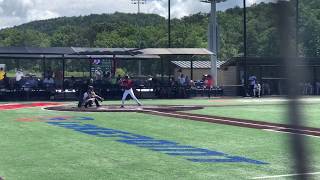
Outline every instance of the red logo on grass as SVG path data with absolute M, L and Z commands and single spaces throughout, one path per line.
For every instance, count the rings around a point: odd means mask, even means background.
M 13 110 L 26 108 L 39 107 L 53 106 L 62 105 L 62 103 L 56 103 L 50 102 L 46 103 L 36 102 L 34 103 L 29 103 L 23 104 L 25 103 L 21 104 L 20 103 L 10 104 L 0 104 L 0 111 L 3 110 Z

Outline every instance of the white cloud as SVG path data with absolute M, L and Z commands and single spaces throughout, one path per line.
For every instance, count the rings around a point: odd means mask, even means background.
M 205 11 L 206 12 L 210 9 L 210 5 L 205 3 L 200 2 L 200 0 L 172 0 L 171 3 L 171 17 L 175 17 L 179 18 L 187 15 Z M 166 0 L 161 0 L 157 1 L 154 1 L 147 3 L 146 8 L 146 12 L 149 13 L 154 13 L 162 15 L 160 16 L 168 17 L 168 1 Z
M 21 21 L 21 18 L 17 17 L 7 16 L 3 16 L 1 17 L 0 26 L 2 28 L 11 27 L 21 23 L 22 19 Z
M 210 4 L 206 3 L 200 2 L 200 0 L 171 0 L 171 16 L 179 18 L 185 16 L 196 13 L 201 12 L 209 12 L 211 7 Z M 145 11 L 148 13 L 154 13 L 159 14 L 162 16 L 167 17 L 168 15 L 168 0 L 149 0 L 152 1 L 146 4 Z M 220 3 L 217 4 L 217 10 L 223 10 L 237 6 L 243 7 L 243 1 L 241 0 L 227 0 L 227 1 Z M 278 1 L 276 0 L 247 0 L 247 6 L 249 6 L 263 2 L 267 2 Z
M 33 10 L 28 11 L 26 19 L 28 21 L 41 20 L 48 19 L 52 18 L 59 17 L 59 14 L 51 11 L 49 10 L 42 11 L 35 9 L 31 9 Z
M 131 5 L 131 0 L 0 0 L 0 29 L 6 27 L 17 25 L 31 21 L 46 19 L 63 16 L 74 16 L 106 13 L 114 13 L 115 11 L 129 13 L 137 12 L 137 6 L 132 4 Z M 187 15 L 199 12 L 208 12 L 210 8 L 210 5 L 205 3 L 201 3 L 200 0 L 171 0 L 171 16 L 180 18 Z M 155 13 L 165 17 L 168 15 L 167 9 L 168 5 L 168 0 L 148 0 L 147 4 L 141 6 L 141 11 L 145 13 Z M 227 0 L 227 2 L 218 4 L 218 8 L 223 10 L 234 6 L 242 4 L 242 0 Z M 251 4 L 263 1 L 271 1 L 269 0 L 248 0 L 250 4 Z

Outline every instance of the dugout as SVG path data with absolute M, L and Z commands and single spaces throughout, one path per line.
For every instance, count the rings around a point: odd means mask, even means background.
M 163 81 L 164 71 L 170 69 L 165 63 L 170 64 L 169 61 L 173 56 L 177 56 L 212 55 L 213 53 L 205 49 L 197 48 L 149 48 L 145 49 L 127 48 L 93 48 L 71 47 L 54 47 L 48 48 L 26 47 L 0 47 L 0 64 L 6 64 L 6 71 L 11 73 L 12 80 L 14 79 L 12 73 L 16 69 L 27 67 L 32 68 L 38 73 L 32 74 L 39 78 L 43 77 L 48 71 L 52 71 L 56 76 L 57 82 L 57 86 L 56 88 L 58 93 L 62 99 L 66 99 L 66 95 L 74 93 L 74 91 L 69 92 L 66 81 L 71 76 L 68 72 L 72 71 L 72 67 L 77 63 L 83 73 L 79 77 L 91 78 L 94 70 L 94 63 L 96 59 L 100 59 L 109 63 L 109 68 L 111 73 L 114 74 L 117 67 L 120 61 L 133 60 L 133 61 L 142 60 L 147 60 L 152 62 L 160 60 L 161 64 L 161 78 Z M 18 97 L 33 97 L 31 96 L 40 97 L 39 93 L 46 93 L 41 87 L 27 92 L 23 89 L 18 89 L 14 86 L 10 86 L 9 88 L 0 87 L 1 91 L 1 94 L 5 94 L 15 98 Z M 193 70 L 190 73 L 191 78 L 193 75 Z

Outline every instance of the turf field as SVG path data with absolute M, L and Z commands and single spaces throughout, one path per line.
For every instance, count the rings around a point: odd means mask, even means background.
M 21 106 L 17 109 L 1 109 L 0 128 L 0 176 L 7 180 L 21 180 L 66 179 L 70 180 L 125 179 L 193 179 L 289 179 L 297 176 L 293 166 L 293 159 L 290 153 L 290 134 L 236 126 L 188 120 L 184 119 L 139 113 L 112 112 L 100 113 L 62 112 L 45 110 L 38 103 L 39 107 Z M 167 100 L 143 100 L 144 105 L 206 105 L 204 109 L 187 112 L 195 114 L 244 119 L 248 120 L 283 124 L 287 124 L 285 99 L 265 98 L 267 99 L 209 99 Z M 320 128 L 320 99 L 314 98 L 305 98 L 301 109 L 304 115 L 304 126 Z M 311 169 L 312 179 L 320 179 L 320 138 L 316 136 L 304 136 L 310 149 Z M 171 142 L 158 145 L 140 144 L 132 140 L 133 136 L 144 140 L 149 139 L 156 142 Z M 107 101 L 103 104 L 119 104 L 119 101 Z M 178 143 L 171 147 L 172 142 Z M 196 159 L 201 161 L 193 161 L 189 159 Z M 158 146 L 165 146 L 165 150 Z M 105 135 L 100 135 L 103 130 Z M 5 106 L 3 102 L 1 106 Z

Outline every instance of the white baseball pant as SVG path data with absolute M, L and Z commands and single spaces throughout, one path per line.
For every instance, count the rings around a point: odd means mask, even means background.
M 127 95 L 130 95 L 132 98 L 133 99 L 137 102 L 137 104 L 141 105 L 141 104 L 134 94 L 133 90 L 131 87 L 129 90 L 125 90 L 123 94 L 122 101 L 122 107 L 124 105 L 124 101 L 126 100 Z

